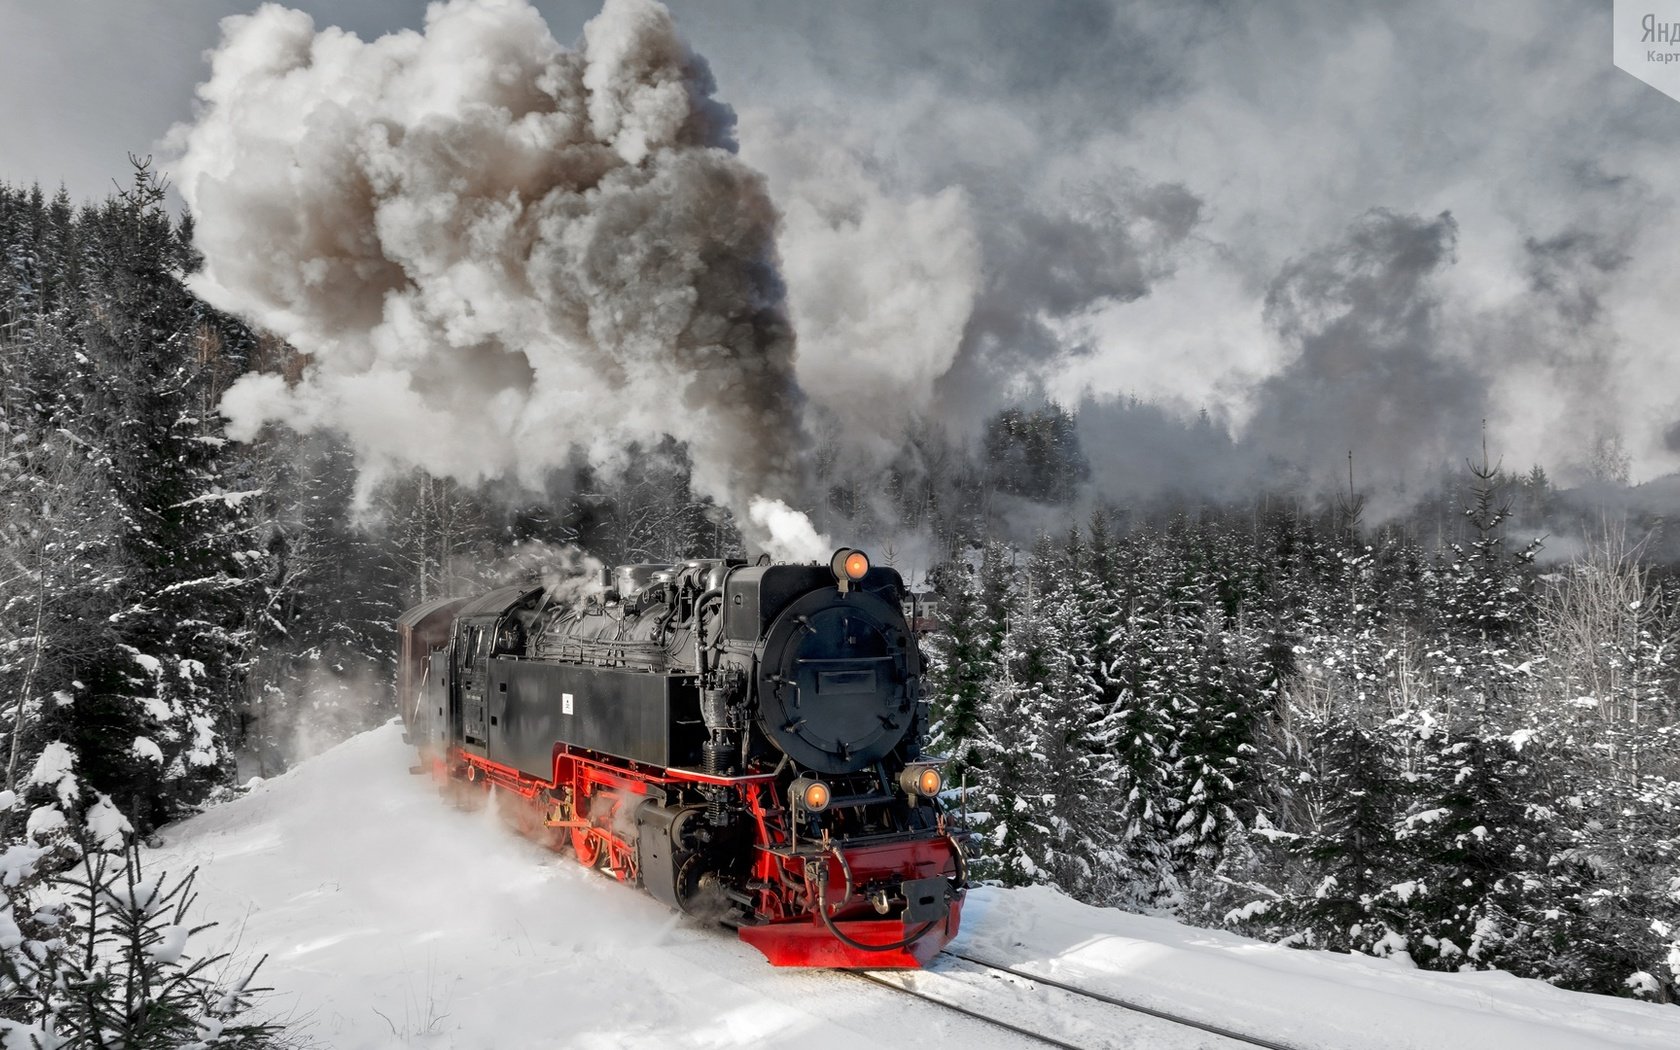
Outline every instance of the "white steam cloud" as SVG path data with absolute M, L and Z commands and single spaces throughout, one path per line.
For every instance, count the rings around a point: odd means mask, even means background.
M 788 562 L 822 561 L 830 555 L 837 545 L 830 538 L 818 532 L 805 514 L 790 507 L 781 501 L 760 498 L 752 501 L 749 508 L 749 519 L 763 537 L 763 548 L 775 561 Z
M 193 286 L 205 299 L 283 336 L 313 359 L 295 387 L 274 375 L 246 376 L 222 402 L 234 438 L 251 439 L 266 422 L 343 431 L 354 442 L 367 480 L 413 464 L 469 483 L 508 476 L 532 484 L 581 449 L 597 467 L 612 468 L 629 444 L 668 435 L 689 445 L 697 489 L 736 509 L 751 542 L 767 545 L 787 522 L 744 512 L 755 500 L 798 499 L 803 430 L 792 335 L 775 258 L 776 213 L 760 176 L 735 156 L 733 112 L 713 100 L 709 69 L 677 36 L 667 9 L 651 0 L 609 0 L 575 51 L 560 46 L 527 0 L 454 0 L 429 7 L 423 32 L 402 32 L 367 42 L 275 4 L 226 21 L 195 123 L 176 130 L 180 189 L 194 212 L 205 265 Z

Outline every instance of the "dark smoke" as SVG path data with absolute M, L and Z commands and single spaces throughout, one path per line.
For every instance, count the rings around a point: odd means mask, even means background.
M 1266 296 L 1266 322 L 1293 356 L 1283 368 L 1260 384 L 1246 440 L 1266 452 L 1319 474 L 1345 465 L 1349 450 L 1368 484 L 1374 477 L 1392 483 L 1441 462 L 1455 460 L 1474 448 L 1487 399 L 1487 381 L 1455 351 L 1441 324 L 1440 277 L 1453 261 L 1459 228 L 1450 214 L 1427 218 L 1374 209 L 1357 220 L 1339 241 L 1287 263 Z

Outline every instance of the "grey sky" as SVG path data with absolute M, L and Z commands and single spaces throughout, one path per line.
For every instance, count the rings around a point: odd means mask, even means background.
M 1068 401 L 1136 394 L 1190 419 L 1200 407 L 1313 475 L 1343 469 L 1350 446 L 1375 475 L 1415 478 L 1477 431 L 1483 415 L 1509 463 L 1541 461 L 1565 476 L 1601 433 L 1620 432 L 1642 479 L 1680 467 L 1680 358 L 1671 341 L 1680 324 L 1680 105 L 1612 67 L 1608 3 L 1549 0 L 1473 4 L 1418 0 L 1386 4 L 1013 2 L 947 3 L 675 0 L 677 24 L 713 68 L 720 98 L 739 111 L 742 156 L 765 171 L 788 219 L 783 242 L 795 315 L 834 326 L 801 338 L 828 351 L 904 331 L 943 369 L 931 393 L 904 408 L 940 416 L 956 431 L 1007 397 L 1047 393 Z M 255 6 L 233 2 L 0 3 L 0 177 L 98 195 L 190 109 L 221 15 Z M 422 24 L 423 4 L 290 4 L 365 36 Z M 537 3 L 560 41 L 575 40 L 595 4 Z M 867 283 L 836 280 L 845 264 L 901 275 L 896 304 Z M 1184 456 L 1134 447 L 1115 454 L 1182 464 Z M 847 327 L 864 308 L 879 314 L 873 328 Z

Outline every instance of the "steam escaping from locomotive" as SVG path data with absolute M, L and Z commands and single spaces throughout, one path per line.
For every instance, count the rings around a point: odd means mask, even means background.
M 820 561 L 836 546 L 828 537 L 819 533 L 805 514 L 778 500 L 756 498 L 749 505 L 748 519 L 757 533 L 765 538 L 761 544 L 774 560 L 788 562 Z
M 608 0 L 576 51 L 560 46 L 527 0 L 452 0 L 429 7 L 424 28 L 366 41 L 274 4 L 226 20 L 194 124 L 176 129 L 180 188 L 197 219 L 195 242 L 205 261 L 192 286 L 208 301 L 281 335 L 312 359 L 300 382 L 253 374 L 233 385 L 221 405 L 234 439 L 251 440 L 267 422 L 343 431 L 358 451 L 365 489 L 389 471 L 415 466 L 468 483 L 511 477 L 531 485 L 581 452 L 597 470 L 613 471 L 633 444 L 669 436 L 688 444 L 696 489 L 732 508 L 749 540 L 762 548 L 799 531 L 748 512 L 754 500 L 798 500 L 803 426 L 784 291 L 775 260 L 776 213 L 760 176 L 735 156 L 733 111 L 713 99 L 710 70 L 677 36 L 667 9 L 651 0 Z

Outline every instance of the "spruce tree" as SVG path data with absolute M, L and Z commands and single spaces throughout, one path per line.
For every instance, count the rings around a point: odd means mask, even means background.
M 967 563 L 948 562 L 933 572 L 933 582 L 939 598 L 940 630 L 924 644 L 931 663 L 928 674 L 931 699 L 931 747 L 934 753 L 948 756 L 947 775 L 952 784 L 962 785 L 977 762 L 981 710 L 988 682 L 994 677 L 994 668 L 985 643 L 985 626 L 990 620 L 981 606 L 973 570 Z
M 1122 559 L 1120 577 L 1131 581 L 1139 593 L 1113 595 L 1108 623 L 1112 625 L 1091 668 L 1091 690 L 1103 708 L 1092 734 L 1102 744 L 1100 779 L 1112 785 L 1112 805 L 1102 844 L 1107 852 L 1105 901 L 1131 908 L 1155 907 L 1176 895 L 1170 854 L 1171 816 L 1169 800 L 1171 732 L 1168 695 L 1162 690 L 1159 637 L 1164 629 L 1158 587 L 1162 560 L 1150 536 L 1135 537 Z
M 235 730 L 231 699 L 239 690 L 248 635 L 242 616 L 248 583 L 239 560 L 242 509 L 238 496 L 222 488 L 219 422 L 204 415 L 203 314 L 182 281 L 194 257 L 162 207 L 164 188 L 142 161 L 129 189 L 78 218 L 85 261 L 78 370 L 68 378 L 64 411 L 101 457 L 117 522 L 114 539 L 121 575 L 103 644 L 77 660 L 73 701 L 48 712 L 54 731 L 80 754 L 90 781 L 111 794 L 142 830 L 168 819 L 231 774 L 229 739 Z
M 975 870 L 983 876 L 1011 885 L 1050 881 L 1053 874 L 1042 865 L 1053 833 L 1046 809 L 1050 776 L 1045 749 L 1045 728 L 1055 686 L 1055 641 L 1048 596 L 1041 591 L 1032 571 L 1010 575 L 1013 582 L 993 581 L 995 592 L 1008 595 L 1003 628 L 997 643 L 997 672 L 986 690 L 980 713 L 981 735 L 975 772 L 981 809 L 972 816 L 986 846 Z M 1002 573 L 1001 560 L 993 557 L 991 571 Z

